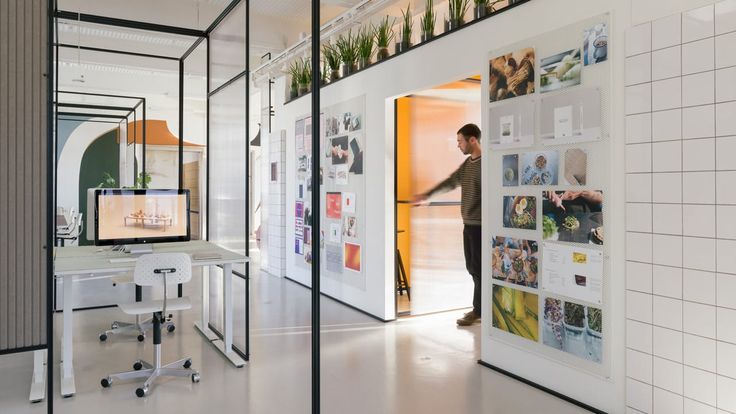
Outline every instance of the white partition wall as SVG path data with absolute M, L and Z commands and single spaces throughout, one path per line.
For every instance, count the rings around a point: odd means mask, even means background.
M 660 18 L 633 27 L 627 32 L 626 67 L 626 111 L 627 251 L 626 255 L 627 405 L 632 413 L 736 413 L 736 338 L 734 331 L 736 312 L 736 195 L 734 190 L 736 142 L 736 92 L 736 1 L 727 0 Z

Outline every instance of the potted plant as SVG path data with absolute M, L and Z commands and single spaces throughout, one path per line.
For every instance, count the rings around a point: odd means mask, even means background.
M 336 42 L 336 46 L 339 52 L 342 63 L 342 73 L 344 77 L 351 74 L 357 70 L 358 49 L 356 40 L 350 29 L 347 34 L 341 34 Z
M 377 55 L 377 60 L 380 61 L 389 57 L 389 53 L 388 46 L 395 36 L 392 26 L 393 27 L 395 20 L 389 22 L 389 16 L 387 16 L 383 19 L 382 19 L 378 26 L 374 28 L 374 33 L 378 50 Z
M 320 80 L 320 85 L 323 86 L 327 84 L 329 75 L 328 71 L 329 71 L 327 63 L 323 60 L 321 65 Z
M 301 74 L 301 60 L 296 60 L 290 63 L 289 72 L 291 80 L 290 86 L 290 99 L 294 99 L 294 98 L 298 97 L 299 81 Z
M 310 92 L 311 88 L 312 71 L 310 59 L 304 58 L 300 64 L 299 87 L 299 96 L 302 96 Z
M 489 10 L 489 6 L 490 0 L 474 0 L 475 7 L 474 8 L 474 18 L 476 19 L 480 19 L 484 17 L 488 14 Z
M 372 31 L 368 28 L 364 27 L 358 32 L 357 37 L 357 45 L 359 58 L 358 65 L 359 69 L 363 69 L 371 64 L 371 57 L 374 51 L 374 37 Z
M 420 20 L 421 32 L 421 41 L 426 42 L 434 37 L 434 29 L 436 21 L 436 17 L 435 13 L 433 9 L 433 0 L 426 0 L 425 11 Z
M 329 69 L 329 77 L 330 81 L 334 81 L 339 79 L 340 73 L 339 74 L 340 64 L 341 60 L 339 51 L 337 50 L 335 46 L 329 43 L 327 43 L 322 47 L 324 60 Z
M 402 16 L 401 35 L 401 39 L 396 43 L 395 48 L 395 52 L 399 53 L 403 52 L 407 50 L 411 47 L 411 37 L 413 28 L 413 24 L 411 11 L 410 6 L 412 5 L 409 3 L 406 10 L 401 10 Z
M 450 31 L 456 29 L 464 24 L 464 17 L 467 11 L 469 4 L 469 0 L 448 0 L 449 12 L 448 19 L 445 23 L 445 27 L 446 31 Z

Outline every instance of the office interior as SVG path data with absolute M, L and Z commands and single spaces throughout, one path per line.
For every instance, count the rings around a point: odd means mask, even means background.
M 10 0 L 0 3 L 0 199 L 0 307 L 0 413 L 169 412 L 354 413 L 736 413 L 736 303 L 736 194 L 730 184 L 735 173 L 736 0 L 557 0 L 313 0 L 154 0 L 150 1 Z M 465 263 L 460 188 L 417 204 L 415 198 L 453 173 L 468 156 L 458 151 L 457 131 L 468 122 L 481 129 L 481 316 L 467 327 L 457 323 L 472 308 L 473 284 Z

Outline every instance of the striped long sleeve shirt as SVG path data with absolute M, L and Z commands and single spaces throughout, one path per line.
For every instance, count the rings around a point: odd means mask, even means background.
M 427 196 L 429 196 L 450 191 L 459 186 L 461 187 L 461 213 L 464 224 L 473 225 L 481 225 L 481 157 L 473 159 L 469 155 L 460 167 L 447 178 L 427 193 Z

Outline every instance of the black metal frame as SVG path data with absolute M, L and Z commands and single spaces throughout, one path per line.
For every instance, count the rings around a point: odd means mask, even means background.
M 210 64 L 209 35 L 219 24 L 242 0 L 232 0 L 227 6 L 205 31 L 146 22 L 128 20 L 109 17 L 58 10 L 58 0 L 46 0 L 48 33 L 47 42 L 47 150 L 47 185 L 46 250 L 47 277 L 46 290 L 47 299 L 46 308 L 46 345 L 30 348 L 24 348 L 23 351 L 47 349 L 47 376 L 46 383 L 47 413 L 53 414 L 54 402 L 53 388 L 54 372 L 53 320 L 54 314 L 54 296 L 53 248 L 55 236 L 55 228 L 54 224 L 57 186 L 56 177 L 56 134 L 59 116 L 80 116 L 80 114 L 59 112 L 55 105 L 59 100 L 58 84 L 60 47 L 147 58 L 179 61 L 179 188 L 183 183 L 183 142 L 184 138 L 183 123 L 184 61 L 203 41 L 207 41 L 207 61 L 206 74 L 208 91 L 210 79 L 209 68 Z M 198 38 L 181 58 L 128 51 L 58 43 L 58 19 L 73 20 L 96 24 L 194 37 Z M 143 146 L 141 171 L 145 175 L 146 167 L 146 98 L 136 97 L 74 92 L 83 95 L 124 98 L 136 98 L 140 100 L 133 110 L 134 122 L 137 121 L 137 107 L 142 105 L 142 140 Z M 234 351 L 239 354 L 247 361 L 250 354 L 250 319 L 249 266 L 246 264 L 246 275 L 240 275 L 246 282 L 245 308 L 246 312 L 245 328 L 246 348 L 245 352 L 233 346 Z M 249 9 L 246 13 L 246 70 L 237 77 L 249 74 Z M 249 204 L 246 197 L 246 236 L 247 253 L 249 257 Z M 209 149 L 209 92 L 207 98 L 207 122 L 206 131 L 207 149 Z M 128 118 L 105 114 L 85 113 L 94 117 L 122 119 Z M 249 146 L 247 142 L 249 126 L 246 113 L 246 163 L 248 159 Z M 249 83 L 246 85 L 246 112 L 249 109 Z M 209 196 L 209 159 L 208 157 L 206 191 Z M 109 122 L 98 120 L 84 120 L 88 122 Z M 88 106 L 88 109 L 111 109 Z M 209 198 L 205 203 L 209 214 Z M 134 125 L 134 135 L 138 132 Z M 248 0 L 244 0 L 248 9 Z M 215 332 L 218 336 L 222 337 L 221 333 Z M 209 227 L 209 216 L 206 222 Z M 179 295 L 182 293 L 180 284 Z
M 319 414 L 321 409 L 320 356 L 320 295 L 321 291 L 320 284 L 320 255 L 319 251 L 320 229 L 320 214 L 313 214 L 312 233 L 312 238 L 317 247 L 316 254 L 312 253 L 311 274 L 311 302 L 312 324 L 311 328 L 312 362 L 311 376 L 312 394 L 311 410 L 312 414 Z M 313 185 L 312 198 L 312 211 L 320 212 L 320 162 L 321 158 L 320 139 L 320 113 L 321 109 L 320 98 L 321 91 L 319 87 L 313 87 L 312 98 L 312 160 L 316 163 L 312 170 L 312 181 Z M 320 63 L 319 54 L 321 49 L 320 44 L 320 0 L 312 0 L 311 9 L 311 29 L 312 34 L 311 43 L 312 85 L 320 85 Z

